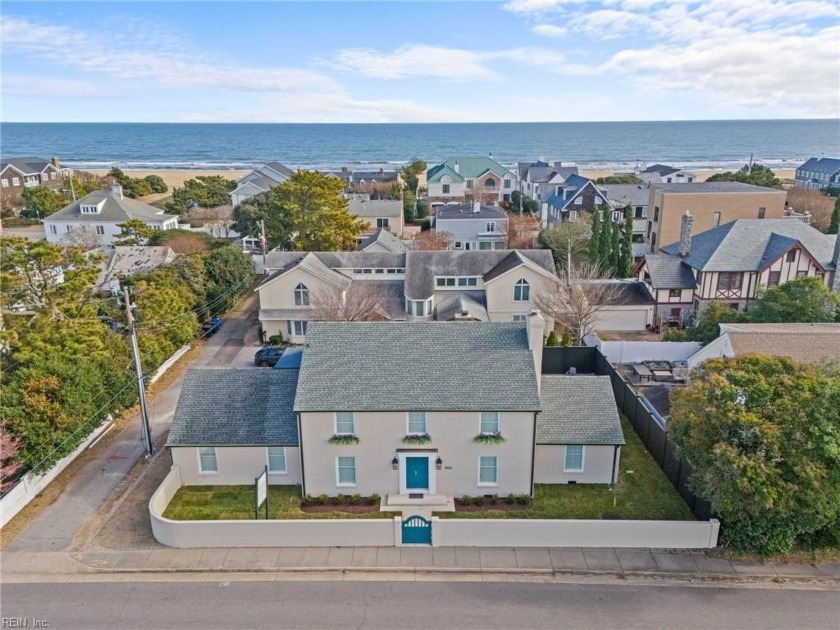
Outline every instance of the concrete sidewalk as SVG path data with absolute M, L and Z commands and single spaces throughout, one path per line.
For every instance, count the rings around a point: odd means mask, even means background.
M 68 552 L 3 552 L 0 556 L 3 581 L 15 581 L 28 575 L 72 575 L 90 573 L 187 573 L 386 570 L 390 572 L 433 572 L 622 575 L 660 576 L 696 580 L 730 579 L 751 581 L 786 580 L 815 580 L 840 584 L 840 562 L 815 565 L 770 563 L 764 564 L 728 560 L 709 556 L 703 552 L 641 549 L 425 547 L 405 546 L 401 547 L 329 548 L 227 548 L 183 549 L 161 548 L 145 550 Z

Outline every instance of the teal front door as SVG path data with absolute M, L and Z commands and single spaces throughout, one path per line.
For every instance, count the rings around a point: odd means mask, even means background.
M 419 489 L 428 490 L 429 482 L 428 457 L 406 457 L 405 461 L 406 477 L 406 487 L 408 490 Z

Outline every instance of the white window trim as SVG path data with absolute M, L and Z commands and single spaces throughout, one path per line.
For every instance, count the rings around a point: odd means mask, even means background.
M 219 473 L 218 455 L 216 447 L 196 447 L 196 452 L 198 468 L 198 472 L 200 476 L 218 475 Z M 202 466 L 201 455 L 201 448 L 212 448 L 216 465 L 216 471 L 205 471 Z
M 479 412 L 478 416 L 479 428 L 479 435 L 492 435 L 501 434 L 501 425 L 502 415 L 500 411 L 484 410 L 486 411 Z M 497 413 L 497 430 L 494 432 L 482 432 L 482 414 L 486 412 L 489 413 Z
M 530 295 L 531 283 L 524 278 L 520 278 L 514 283 L 513 296 L 513 302 L 530 302 Z M 520 297 L 517 297 L 517 290 L 519 290 Z M 527 297 L 523 297 L 525 293 L 527 289 Z
M 337 456 L 335 459 L 335 471 L 336 487 L 356 487 L 358 484 L 358 470 L 356 464 L 356 457 L 343 455 L 344 456 Z M 340 457 L 345 457 L 352 458 L 354 464 L 353 468 L 356 481 L 355 483 L 340 482 L 339 471 L 339 461 Z
M 276 447 L 266 447 L 265 450 L 266 465 L 267 469 L 269 475 L 288 475 L 288 461 L 287 456 L 286 447 L 274 446 Z M 283 451 L 284 463 L 285 467 L 282 471 L 278 470 L 271 470 L 270 465 L 269 448 L 281 448 Z
M 348 433 L 349 432 L 338 432 L 338 412 L 334 412 L 334 435 L 356 435 L 355 416 L 354 412 L 350 411 L 343 411 L 340 413 L 349 413 L 352 415 L 353 427 L 353 431 Z
M 585 460 L 586 454 L 585 445 L 571 445 L 574 446 L 581 446 L 581 465 L 580 469 L 573 469 L 567 468 L 566 464 L 567 458 L 567 450 L 569 445 L 564 445 L 563 470 L 564 473 L 583 473 L 585 468 Z
M 477 459 L 477 487 L 498 487 L 500 478 L 500 458 L 496 455 L 479 455 Z M 495 465 L 496 475 L 496 482 L 481 482 L 481 457 L 491 457 L 495 458 L 496 466 Z
M 414 410 L 414 412 L 424 413 L 424 431 L 420 432 L 415 432 L 410 430 L 410 417 L 411 411 L 406 411 L 406 435 L 423 435 L 428 434 L 428 417 L 427 412 L 418 410 Z

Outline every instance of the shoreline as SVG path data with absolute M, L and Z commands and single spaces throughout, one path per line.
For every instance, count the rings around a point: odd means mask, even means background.
M 162 178 L 169 188 L 182 187 L 185 181 L 200 176 L 220 176 L 230 179 L 237 180 L 250 172 L 249 170 L 233 169 L 141 169 L 122 168 L 124 172 L 132 177 L 141 178 L 151 175 L 156 175 Z M 592 179 L 613 175 L 616 171 L 604 170 L 592 170 L 584 168 L 579 171 L 582 176 Z M 717 173 L 724 172 L 726 169 L 687 169 L 696 174 L 698 181 L 704 181 L 709 177 Z M 794 180 L 795 169 L 773 169 L 779 179 L 784 180 Z M 68 167 L 106 177 L 109 169 L 85 169 Z M 160 196 L 165 196 L 170 193 L 165 193 Z

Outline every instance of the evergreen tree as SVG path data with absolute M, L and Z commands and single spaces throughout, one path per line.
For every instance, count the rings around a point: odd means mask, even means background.
M 633 236 L 633 211 L 632 207 L 628 205 L 624 211 L 624 217 L 625 221 L 620 260 L 618 267 L 618 275 L 623 278 L 629 277 L 632 272 L 633 264 L 633 254 L 632 250 Z
M 833 210 L 831 215 L 829 227 L 828 232 L 830 234 L 836 234 L 840 233 L 840 197 L 839 195 L 835 201 Z
M 549 334 L 546 341 L 545 345 L 551 347 L 559 345 L 559 341 L 555 332 L 552 330 Z
M 602 232 L 601 227 L 601 221 L 600 212 L 594 211 L 592 219 L 592 232 L 589 245 L 589 259 L 592 264 L 598 264 L 600 257 Z
M 600 240 L 599 261 L 605 273 L 609 274 L 611 271 L 612 227 L 612 222 L 610 218 L 605 216 L 602 221 L 602 230 Z
M 621 262 L 622 258 L 622 248 L 621 243 L 623 238 L 620 224 L 616 222 L 612 224 L 611 233 L 612 237 L 611 239 L 610 262 L 611 271 L 616 275 L 620 275 Z

